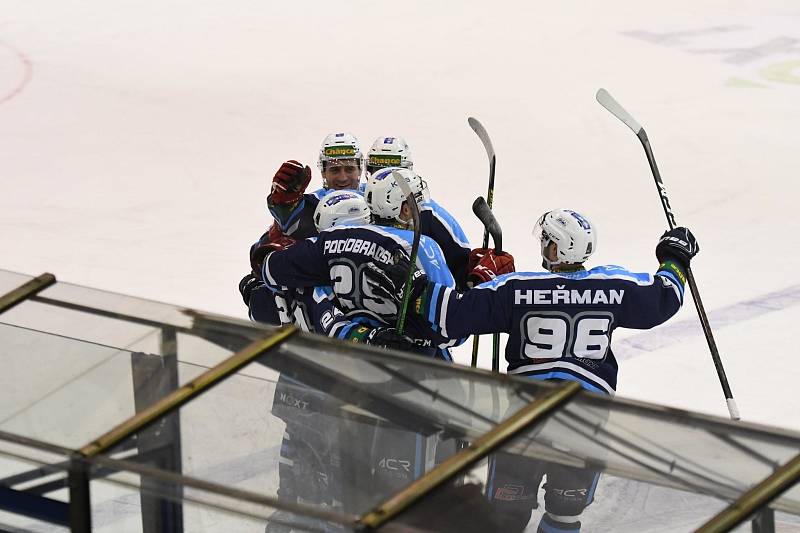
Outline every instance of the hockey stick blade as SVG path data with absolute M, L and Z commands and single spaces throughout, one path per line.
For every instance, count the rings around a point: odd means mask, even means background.
M 478 136 L 484 146 L 485 149 L 490 160 L 495 157 L 495 152 L 493 146 L 486 130 L 480 122 L 475 117 L 469 117 L 468 120 L 469 125 Z
M 410 263 L 407 281 L 404 286 L 400 309 L 398 313 L 398 319 L 396 328 L 398 333 L 402 335 L 404 330 L 406 316 L 411 293 L 410 290 L 416 265 L 421 233 L 420 216 L 417 202 L 406 178 L 394 170 L 391 174 L 405 196 L 408 204 L 411 209 L 414 226 L 414 234 L 410 257 Z
M 631 114 L 626 111 L 605 89 L 601 88 L 596 92 L 596 98 L 598 102 L 632 130 L 635 134 L 639 135 L 639 132 L 644 129 L 634 118 Z
M 484 198 L 479 196 L 473 203 L 472 208 L 473 212 L 482 223 L 491 235 L 494 241 L 496 253 L 502 253 L 502 231 L 499 224 Z

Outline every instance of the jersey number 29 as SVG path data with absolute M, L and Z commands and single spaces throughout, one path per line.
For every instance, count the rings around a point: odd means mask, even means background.
M 397 307 L 395 303 L 379 297 L 374 294 L 367 283 L 364 273 L 364 265 L 357 265 L 346 258 L 331 264 L 330 273 L 330 278 L 333 282 L 333 290 L 345 311 L 367 311 L 384 320 L 393 320 L 397 314 Z

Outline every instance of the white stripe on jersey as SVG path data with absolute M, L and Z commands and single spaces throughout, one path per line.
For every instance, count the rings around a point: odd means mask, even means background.
M 269 262 L 272 254 L 268 254 L 263 264 L 262 269 L 264 275 L 269 283 L 273 286 L 279 286 L 273 277 L 271 276 L 269 266 Z
M 611 395 L 615 395 L 615 390 L 604 380 L 599 377 L 595 374 L 575 364 L 560 360 L 556 360 L 552 362 L 526 365 L 509 371 L 508 374 L 522 374 L 527 372 L 548 370 L 567 369 L 585 377 L 590 381 L 599 385 Z
M 441 329 L 441 333 L 445 338 L 449 337 L 446 327 L 447 317 L 447 312 L 449 301 L 450 294 L 454 291 L 447 287 L 443 287 L 443 299 L 441 308 L 440 313 L 440 317 L 439 324 Z
M 658 276 L 660 277 L 666 281 L 666 283 L 665 284 L 673 289 L 680 304 L 682 305 L 683 301 L 683 298 L 681 293 L 680 290 L 670 278 L 666 276 Z
M 347 325 L 350 323 L 348 322 L 336 322 L 331 329 L 328 334 L 329 337 L 337 338 L 338 336 L 339 331 Z
M 596 269 L 580 272 L 581 276 L 569 275 L 570 273 L 528 272 L 518 272 L 499 276 L 494 280 L 480 284 L 471 290 L 483 289 L 496 290 L 510 281 L 519 280 L 553 279 L 576 280 L 596 280 L 600 279 L 611 280 L 619 280 L 630 281 L 642 286 L 652 285 L 654 280 L 653 275 L 648 273 L 633 273 L 623 270 L 616 274 L 610 274 L 603 272 L 591 272 Z M 638 276 L 646 278 L 641 280 Z

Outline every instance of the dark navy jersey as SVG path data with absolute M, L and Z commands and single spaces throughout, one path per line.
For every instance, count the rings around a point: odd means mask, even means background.
M 281 325 L 285 323 L 282 317 L 286 316 L 286 309 L 287 307 L 282 294 L 275 292 L 269 287 L 264 285 L 252 291 L 248 305 L 249 317 L 252 321 L 275 325 Z
M 326 292 L 324 288 L 297 288 L 291 289 L 285 287 L 278 289 L 266 285 L 252 291 L 249 302 L 249 316 L 254 321 L 277 325 L 293 324 L 302 330 L 327 335 L 333 324 L 333 318 L 343 314 L 336 308 L 334 298 L 330 291 Z M 323 320 L 323 316 L 330 316 L 331 319 Z
M 412 231 L 374 225 L 338 226 L 322 231 L 318 238 L 301 241 L 284 250 L 271 253 L 264 262 L 262 275 L 265 282 L 275 287 L 321 287 L 330 286 L 336 297 L 336 304 L 348 320 L 372 326 L 395 326 L 398 309 L 396 302 L 376 296 L 365 282 L 364 268 L 368 262 L 393 262 L 396 255 L 401 254 L 408 257 L 413 239 Z M 422 235 L 417 264 L 428 275 L 430 280 L 451 288 L 456 286 L 439 246 L 432 240 Z M 406 334 L 424 347 L 429 347 L 432 356 L 436 347 L 444 348 L 457 344 L 461 339 L 446 339 L 438 335 L 417 315 L 409 313 L 407 323 Z
M 509 333 L 506 356 L 509 374 L 520 374 L 540 379 L 577 380 L 588 390 L 615 394 L 618 365 L 610 346 L 613 331 L 617 328 L 647 329 L 662 323 L 677 312 L 683 302 L 683 283 L 673 271 L 662 268 L 655 275 L 630 272 L 620 267 L 604 266 L 585 271 L 565 273 L 514 273 L 503 275 L 462 294 L 437 284 L 428 284 L 426 306 L 421 310 L 434 328 L 445 337 L 456 338 L 472 334 Z
M 465 234 L 455 218 L 435 201 L 428 199 L 420 204 L 420 223 L 422 233 L 436 241 L 442 250 L 448 267 L 456 280 L 458 288 L 465 288 L 467 263 L 470 250 L 470 245 Z M 268 201 L 270 211 L 283 233 L 298 240 L 316 236 L 318 232 L 314 223 L 313 216 L 320 200 L 325 195 L 333 190 L 321 188 L 311 193 L 304 194 L 299 202 L 293 206 L 277 206 Z M 264 233 L 251 250 L 268 241 L 268 233 Z M 365 185 L 361 183 L 357 191 L 363 194 Z
M 466 288 L 467 267 L 469 254 L 471 250 L 469 242 L 464 232 L 454 217 L 435 201 L 429 199 L 422 202 L 419 207 L 420 211 L 420 224 L 422 234 L 431 237 L 441 248 L 449 269 L 455 278 L 457 288 L 462 289 Z

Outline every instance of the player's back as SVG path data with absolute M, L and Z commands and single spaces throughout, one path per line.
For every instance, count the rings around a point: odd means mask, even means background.
M 494 290 L 502 302 L 496 308 L 507 315 L 500 318 L 508 324 L 509 340 L 505 350 L 509 373 L 526 375 L 540 379 L 556 379 L 579 380 L 587 389 L 613 394 L 616 388 L 617 363 L 610 345 L 613 332 L 617 327 L 642 329 L 652 327 L 665 321 L 679 309 L 682 299 L 681 289 L 660 271 L 657 276 L 643 273 L 633 273 L 619 267 L 606 266 L 570 273 L 524 272 L 505 275 L 477 287 L 475 291 Z
M 317 246 L 321 249 L 330 270 L 330 278 L 333 282 L 333 291 L 345 311 L 361 310 L 374 312 L 378 318 L 390 320 L 397 313 L 395 304 L 374 298 L 364 280 L 363 271 L 367 263 L 374 262 L 393 263 L 398 256 L 406 256 L 410 255 L 413 239 L 412 231 L 385 226 L 371 225 L 361 226 L 338 226 L 322 231 L 317 239 Z M 431 239 L 423 235 L 420 239 L 420 244 L 417 264 L 429 277 L 432 281 L 453 287 L 454 281 L 439 246 Z
M 369 262 L 393 263 L 398 256 L 409 256 L 413 240 L 413 232 L 386 226 L 370 225 L 349 226 L 343 225 L 323 230 L 318 237 L 299 242 L 283 251 L 270 254 L 264 262 L 263 278 L 273 286 L 304 287 L 331 286 L 336 297 L 337 304 L 349 320 L 356 320 L 375 326 L 394 326 L 397 319 L 398 309 L 396 302 L 375 295 L 366 281 L 365 271 Z M 439 247 L 432 239 L 421 236 L 417 266 L 425 271 L 431 280 L 448 287 L 454 287 L 454 281 Z M 417 342 L 430 347 L 441 347 L 452 346 L 458 342 L 434 334 L 424 319 L 410 315 L 407 324 L 407 334 Z

